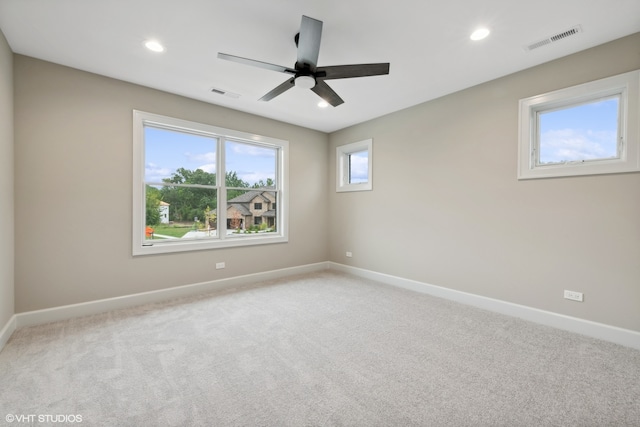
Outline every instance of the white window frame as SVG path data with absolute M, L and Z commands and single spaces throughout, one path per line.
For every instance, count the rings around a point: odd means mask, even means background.
M 133 110 L 133 179 L 132 252 L 133 256 L 180 252 L 288 242 L 288 214 L 289 198 L 288 157 L 289 145 L 288 141 L 194 122 L 136 110 Z M 217 201 L 218 237 L 194 240 L 155 240 L 151 242 L 145 239 L 145 152 L 144 129 L 146 125 L 182 132 L 193 132 L 218 139 L 216 175 Z M 227 206 L 224 161 L 224 146 L 227 139 L 278 149 L 276 185 L 278 209 L 276 222 L 278 226 L 276 232 L 259 234 L 248 237 L 227 237 L 226 232 L 227 209 L 222 208 Z
M 367 191 L 372 190 L 372 176 L 373 154 L 372 152 L 373 140 L 371 139 L 360 141 L 336 147 L 336 192 Z M 350 154 L 366 151 L 368 158 L 368 176 L 366 182 L 354 183 L 349 182 Z
M 519 138 L 518 161 L 518 180 L 528 179 L 635 172 L 640 171 L 640 70 L 630 72 L 519 100 Z M 611 96 L 619 96 L 618 150 L 620 157 L 613 159 L 607 159 L 546 164 L 540 164 L 536 161 L 539 151 L 539 122 L 538 118 L 540 113 L 587 103 Z

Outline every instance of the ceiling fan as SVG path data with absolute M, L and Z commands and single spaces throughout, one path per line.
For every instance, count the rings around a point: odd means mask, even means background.
M 280 72 L 293 76 L 263 96 L 259 101 L 268 101 L 283 93 L 294 86 L 310 89 L 329 104 L 335 107 L 345 102 L 335 93 L 324 80 L 384 75 L 389 73 L 389 63 L 360 64 L 317 67 L 323 22 L 306 16 L 302 16 L 300 32 L 294 38 L 297 48 L 297 60 L 293 68 L 286 67 L 218 52 L 218 58 L 244 64 Z

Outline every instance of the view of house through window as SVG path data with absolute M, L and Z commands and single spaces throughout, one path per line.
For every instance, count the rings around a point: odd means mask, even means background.
M 250 141 L 200 130 L 195 126 L 189 129 L 149 120 L 142 123 L 144 174 L 144 221 L 140 231 L 142 247 L 177 244 L 182 247 L 185 242 L 244 240 L 271 235 L 283 236 L 279 233 L 281 217 L 275 207 L 280 205 L 283 184 L 279 181 L 283 146 L 276 144 Z
M 539 127 L 539 156 L 537 160 L 538 165 L 571 162 L 582 162 L 606 159 L 620 158 L 619 141 L 619 96 L 615 96 L 582 104 L 569 106 L 558 110 L 543 111 L 538 113 Z
M 185 238 L 212 237 L 216 235 L 216 224 L 218 197 L 216 182 L 216 164 L 217 138 L 151 126 L 144 126 L 145 152 L 145 239 L 151 240 Z

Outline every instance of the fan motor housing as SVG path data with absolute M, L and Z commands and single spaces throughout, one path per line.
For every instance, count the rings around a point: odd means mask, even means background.
M 310 89 L 316 86 L 316 81 L 314 77 L 310 75 L 301 75 L 296 77 L 294 82 L 296 87 L 297 87 L 305 89 Z

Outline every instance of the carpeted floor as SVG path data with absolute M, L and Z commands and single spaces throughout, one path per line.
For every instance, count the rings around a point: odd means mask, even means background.
M 0 424 L 15 425 L 157 426 L 640 426 L 640 351 L 499 315 L 464 305 L 330 271 L 323 271 L 243 288 L 31 327 L 16 331 L 0 355 Z M 40 422 L 44 415 L 55 416 L 49 421 L 73 421 L 70 415 L 81 416 L 81 423 Z M 29 425 L 10 417 L 34 415 Z

